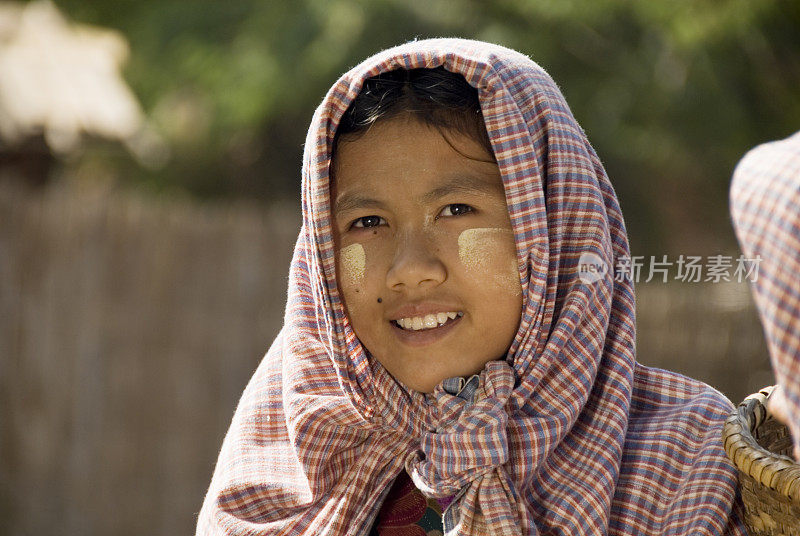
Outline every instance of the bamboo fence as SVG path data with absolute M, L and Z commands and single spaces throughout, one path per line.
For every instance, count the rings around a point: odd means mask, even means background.
M 241 391 L 281 325 L 291 251 L 299 229 L 298 207 L 277 205 L 268 210 L 244 203 L 206 204 L 74 183 L 54 183 L 35 191 L 0 181 L 0 535 L 55 534 L 66 536 L 191 534 L 219 448 Z M 639 357 L 642 362 L 687 373 L 711 383 L 736 401 L 772 381 L 763 340 L 746 284 L 642 285 L 638 292 Z

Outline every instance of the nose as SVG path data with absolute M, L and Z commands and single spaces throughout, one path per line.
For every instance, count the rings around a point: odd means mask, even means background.
M 436 246 L 426 237 L 418 233 L 409 232 L 399 239 L 394 258 L 391 266 L 387 273 L 387 285 L 390 289 L 399 291 L 406 290 L 406 291 L 428 286 L 435 286 L 445 281 L 447 274 L 446 268 L 439 255 Z

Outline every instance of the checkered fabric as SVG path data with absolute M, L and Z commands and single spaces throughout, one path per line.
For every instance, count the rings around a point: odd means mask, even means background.
M 648 368 L 635 363 L 635 320 L 633 282 L 615 279 L 611 270 L 593 284 L 577 278 L 578 257 L 589 251 L 609 265 L 629 252 L 626 233 L 615 193 L 598 158 L 552 79 L 529 58 L 505 48 L 467 40 L 439 39 L 412 42 L 375 55 L 346 73 L 331 89 L 314 115 L 305 146 L 302 191 L 303 224 L 292 261 L 284 327 L 246 388 L 222 448 L 216 470 L 199 519 L 197 535 L 366 534 L 394 477 L 404 468 L 427 497 L 456 496 L 443 516 L 447 535 L 566 534 L 570 536 L 609 534 L 653 535 L 744 534 L 738 519 L 735 472 L 724 454 L 720 438 L 721 424 L 733 407 L 722 395 L 704 384 L 672 373 Z M 364 350 L 349 324 L 335 280 L 329 190 L 331 147 L 337 123 L 368 77 L 397 68 L 443 67 L 463 75 L 478 90 L 485 122 L 503 179 L 516 242 L 524 305 L 520 327 L 505 359 L 490 362 L 482 372 L 473 402 L 451 395 L 440 384 L 431 395 L 405 390 Z
M 792 420 L 788 424 L 796 444 L 800 444 L 800 131 L 787 139 L 761 145 L 747 153 L 735 169 L 730 192 L 730 205 L 733 222 L 744 255 L 755 263 L 757 270 L 754 274 L 752 286 L 755 301 L 760 314 L 775 376 L 782 388 Z

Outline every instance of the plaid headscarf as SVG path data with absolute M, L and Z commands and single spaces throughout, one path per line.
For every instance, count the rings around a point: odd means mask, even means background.
M 788 424 L 796 445 L 800 444 L 800 131 L 787 139 L 762 145 L 748 152 L 736 167 L 730 191 L 730 205 L 733 222 L 744 255 L 754 263 L 752 286 L 755 302 L 760 314 L 775 376 L 782 389 L 791 419 Z
M 722 449 L 720 425 L 733 407 L 722 395 L 705 385 L 672 373 L 647 368 L 635 363 L 635 321 L 633 283 L 609 270 L 594 284 L 577 278 L 578 258 L 588 251 L 610 267 L 629 254 L 625 229 L 615 193 L 598 158 L 552 79 L 529 58 L 503 47 L 453 38 L 412 42 L 380 53 L 347 72 L 331 89 L 314 115 L 305 146 L 302 198 L 303 224 L 292 261 L 284 327 L 246 388 L 226 438 L 199 521 L 197 534 L 265 535 L 270 534 L 366 534 L 394 477 L 405 468 L 426 496 L 456 496 L 444 516 L 446 534 L 471 535 L 502 534 L 704 534 L 741 533 L 735 506 L 736 476 Z M 515 240 L 524 301 L 520 326 L 505 359 L 491 362 L 482 371 L 474 403 L 450 394 L 440 385 L 429 395 L 404 390 L 361 346 L 346 316 L 336 283 L 329 186 L 332 141 L 338 122 L 369 76 L 396 69 L 439 67 L 461 74 L 478 90 L 483 116 L 502 177 Z

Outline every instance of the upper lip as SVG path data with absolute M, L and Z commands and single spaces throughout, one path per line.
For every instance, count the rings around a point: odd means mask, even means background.
M 436 303 L 427 302 L 415 304 L 407 304 L 391 311 L 389 315 L 389 320 L 397 320 L 403 318 L 423 317 L 430 314 L 436 314 L 442 312 L 462 312 L 462 309 L 456 306 L 444 305 Z

